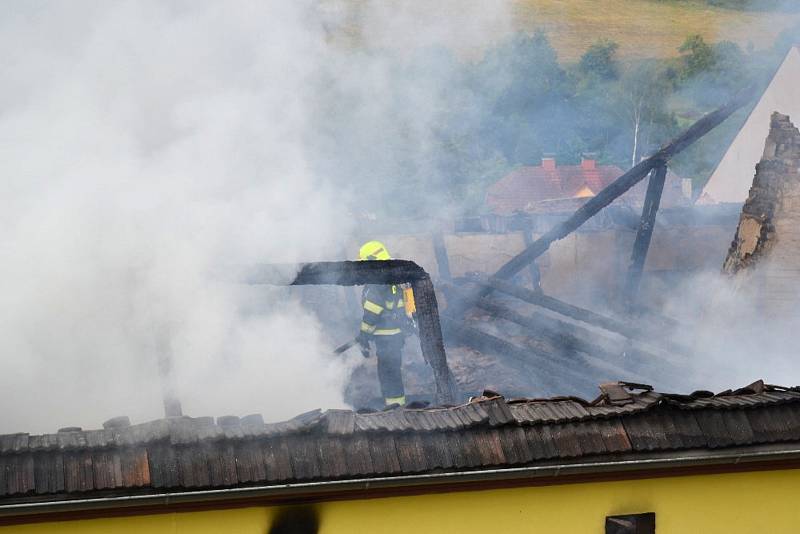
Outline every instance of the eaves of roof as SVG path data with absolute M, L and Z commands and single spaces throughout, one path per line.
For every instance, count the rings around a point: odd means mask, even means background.
M 26 434 L 0 435 L 0 504 L 144 494 L 210 491 L 217 489 L 404 477 L 428 474 L 504 470 L 570 462 L 604 464 L 651 456 L 682 457 L 682 451 L 713 451 L 778 444 L 786 450 L 800 449 L 800 391 L 756 383 L 744 389 L 715 396 L 703 391 L 690 396 L 663 394 L 632 384 L 604 384 L 602 396 L 593 402 L 572 398 L 508 400 L 491 393 L 460 406 L 359 413 L 346 410 L 313 411 L 281 423 L 264 424 L 259 417 L 223 419 L 216 425 L 211 418 L 170 418 L 127 427 L 30 436 Z

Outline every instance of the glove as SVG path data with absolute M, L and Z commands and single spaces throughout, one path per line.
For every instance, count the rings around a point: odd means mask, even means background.
M 369 358 L 371 354 L 370 350 L 369 341 L 369 337 L 365 332 L 360 332 L 356 338 L 356 340 L 360 347 L 361 353 L 364 358 Z

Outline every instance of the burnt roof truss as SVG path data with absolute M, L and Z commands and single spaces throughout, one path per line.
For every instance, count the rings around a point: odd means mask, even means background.
M 268 264 L 259 265 L 251 268 L 244 274 L 244 282 L 250 284 L 293 285 L 332 285 L 349 286 L 373 284 L 383 285 L 409 283 L 414 291 L 420 344 L 423 357 L 433 370 L 436 389 L 435 399 L 438 404 L 454 404 L 457 397 L 457 386 L 448 365 L 442 335 L 438 306 L 433 284 L 428 273 L 413 261 L 403 260 L 383 260 L 381 261 L 348 261 L 307 263 L 299 266 Z

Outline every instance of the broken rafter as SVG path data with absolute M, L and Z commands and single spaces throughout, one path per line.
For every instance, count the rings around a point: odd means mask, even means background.
M 554 378 L 564 379 L 568 382 L 579 383 L 586 380 L 585 374 L 574 370 L 564 365 L 564 360 L 546 352 L 530 347 L 522 347 L 493 335 L 465 324 L 442 317 L 442 324 L 446 335 L 482 353 L 490 353 L 501 354 L 514 360 L 526 370 L 538 376 L 545 374 Z
M 578 357 L 585 363 L 593 367 L 613 372 L 613 376 L 633 378 L 629 372 L 611 363 L 610 360 L 619 360 L 622 355 L 590 342 L 570 330 L 570 325 L 534 314 L 533 316 L 526 316 L 503 305 L 483 300 L 477 306 L 496 318 L 506 320 L 528 329 L 530 333 L 540 335 L 555 345 L 565 349 L 572 349 L 582 354 Z M 597 357 L 606 358 L 604 360 Z M 638 377 L 634 379 L 642 379 Z
M 690 353 L 689 349 L 669 340 L 664 337 L 664 332 L 638 324 L 632 326 L 612 318 L 568 303 L 500 279 L 491 279 L 481 283 L 481 287 L 501 292 L 524 301 L 530 304 L 537 305 L 549 310 L 596 327 L 616 333 L 630 339 L 634 339 L 653 344 L 654 339 L 670 351 L 686 354 Z
M 477 306 L 495 318 L 505 320 L 526 328 L 531 335 L 545 339 L 560 349 L 558 356 L 541 351 L 534 352 L 560 365 L 564 360 L 563 356 L 577 356 L 577 361 L 619 377 L 626 376 L 632 380 L 641 380 L 643 378 L 611 362 L 622 363 L 626 357 L 635 357 L 637 362 L 648 362 L 662 360 L 674 360 L 668 356 L 661 357 L 640 348 L 620 347 L 612 339 L 575 324 L 567 323 L 538 312 L 526 316 L 505 305 L 483 298 Z M 445 285 L 441 288 L 448 294 L 456 298 L 466 293 L 463 289 L 450 285 Z M 468 337 L 465 341 L 472 341 Z M 525 288 L 526 293 L 531 291 Z
M 529 329 L 532 335 L 538 334 L 555 345 L 569 351 L 576 351 L 578 359 L 587 365 L 616 377 L 624 377 L 628 380 L 644 380 L 643 376 L 635 374 L 630 368 L 633 363 L 635 368 L 655 362 L 665 362 L 670 364 L 671 368 L 661 368 L 662 377 L 667 374 L 672 379 L 678 379 L 674 369 L 683 368 L 684 362 L 668 354 L 656 354 L 630 344 L 624 348 L 607 337 L 579 326 L 552 318 L 540 313 L 524 315 L 505 306 L 484 300 L 479 303 L 478 307 L 499 319 L 503 319 Z

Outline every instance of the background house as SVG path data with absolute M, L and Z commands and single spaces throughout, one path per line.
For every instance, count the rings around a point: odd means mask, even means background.
M 494 213 L 500 215 L 507 215 L 520 211 L 568 211 L 573 210 L 595 195 L 625 172 L 616 165 L 603 165 L 598 163 L 594 156 L 586 154 L 579 165 L 558 165 L 554 157 L 543 157 L 540 166 L 523 166 L 506 175 L 488 188 L 486 202 L 489 209 Z M 661 203 L 661 207 L 675 207 L 687 205 L 690 201 L 691 191 L 680 177 L 669 171 Z M 617 201 L 638 207 L 642 205 L 648 182 L 643 180 Z

